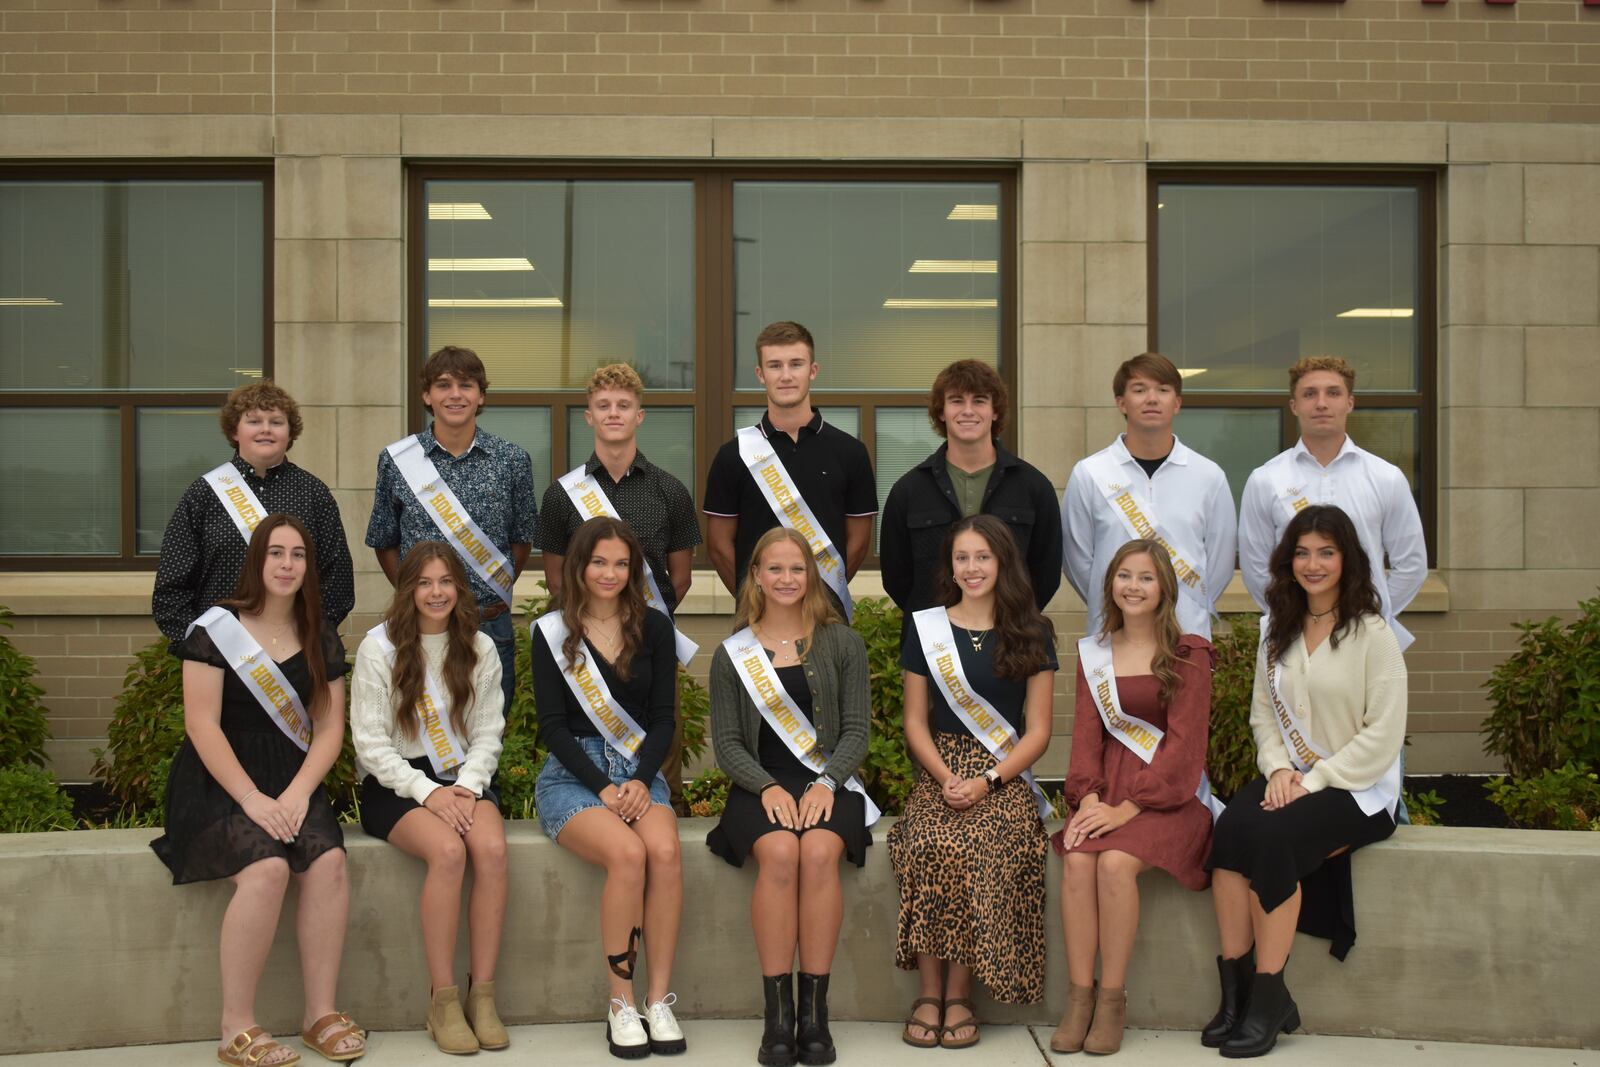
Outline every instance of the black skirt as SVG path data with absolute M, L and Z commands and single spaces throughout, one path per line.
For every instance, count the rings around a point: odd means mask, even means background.
M 758 839 L 768 833 L 777 832 L 791 833 L 797 836 L 819 829 L 832 831 L 844 841 L 846 859 L 858 867 L 864 866 L 867 848 L 871 846 L 871 836 L 865 825 L 865 803 L 862 795 L 843 787 L 837 789 L 831 816 L 806 831 L 790 830 L 769 819 L 758 796 L 738 786 L 730 786 L 727 801 L 721 821 L 707 836 L 707 845 L 712 852 L 736 867 L 742 867 Z M 816 780 L 816 772 L 792 767 L 768 768 L 778 783 L 798 801 Z
M 1246 877 L 1265 911 L 1271 912 L 1293 895 L 1297 885 L 1303 890 L 1297 929 L 1331 941 L 1330 954 L 1343 961 L 1356 938 L 1349 853 L 1363 846 L 1389 838 L 1395 827 L 1390 813 L 1364 814 L 1349 791 L 1330 788 L 1304 796 L 1278 811 L 1267 811 L 1261 808 L 1267 781 L 1259 778 L 1239 790 L 1215 825 L 1212 850 L 1205 868 L 1231 870 Z M 1330 859 L 1329 854 L 1343 847 L 1351 850 Z
M 370 773 L 362 780 L 360 792 L 360 812 L 362 829 L 370 836 L 386 841 L 398 821 L 407 814 L 423 806 L 408 796 L 403 797 L 379 783 Z M 429 759 L 424 756 L 408 760 L 409 765 L 425 774 L 430 780 L 443 786 L 456 784 L 451 780 L 442 778 L 435 772 Z M 499 806 L 499 799 L 493 781 L 484 790 L 481 799 Z

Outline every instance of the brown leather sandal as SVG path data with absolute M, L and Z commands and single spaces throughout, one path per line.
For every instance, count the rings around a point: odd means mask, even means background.
M 938 998 L 930 997 L 920 997 L 913 1001 L 911 1013 L 906 1017 L 902 1034 L 903 1042 L 913 1047 L 927 1049 L 940 1047 L 944 1002 Z M 939 1010 L 940 1023 L 929 1023 L 917 1018 L 914 1012 L 923 1005 L 932 1005 Z M 920 1028 L 927 1036 L 920 1038 L 912 1037 L 912 1027 Z
M 301 1034 L 301 1039 L 307 1047 L 331 1062 L 348 1062 L 359 1058 L 366 1053 L 366 1032 L 345 1013 L 333 1012 L 319 1018 Z M 339 1052 L 338 1047 L 346 1038 L 355 1038 L 360 1042 L 357 1047 Z
M 272 1038 L 259 1024 L 242 1031 L 216 1051 L 218 1062 L 229 1067 L 292 1067 L 301 1061 L 299 1054 Z M 289 1051 L 290 1056 L 267 1064 L 262 1063 L 277 1050 Z
M 973 1004 L 969 999 L 958 998 L 945 1001 L 945 1011 L 952 1007 L 963 1007 L 969 1012 L 969 1018 L 952 1024 L 945 1024 L 941 1028 L 940 1046 L 946 1049 L 959 1049 L 971 1047 L 978 1043 L 981 1035 Z M 972 1032 L 970 1037 L 954 1041 L 950 1036 L 958 1031 L 970 1028 Z

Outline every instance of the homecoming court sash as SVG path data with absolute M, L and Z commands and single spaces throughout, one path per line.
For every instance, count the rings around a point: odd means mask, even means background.
M 628 760 L 635 760 L 646 733 L 631 715 L 612 695 L 604 679 L 597 669 L 593 669 L 594 654 L 585 655 L 582 663 L 575 666 L 567 659 L 562 647 L 569 632 L 559 611 L 551 611 L 534 622 L 529 633 L 541 632 L 569 688 L 576 697 L 592 725 L 614 750 Z
M 1079 660 L 1095 700 L 1095 704 L 1105 729 L 1147 765 L 1151 764 L 1156 750 L 1164 737 L 1164 731 L 1147 721 L 1125 713 L 1120 703 L 1110 641 L 1096 637 L 1085 637 L 1078 642 Z M 1213 823 L 1219 818 L 1225 806 L 1212 792 L 1208 777 L 1203 766 L 1195 796 L 1209 810 Z
M 1187 546 L 1174 541 L 1162 527 L 1152 501 L 1138 499 L 1131 484 L 1123 480 L 1125 473 L 1122 466 L 1111 453 L 1102 451 L 1084 462 L 1096 488 L 1106 500 L 1111 512 L 1121 523 L 1132 540 L 1152 540 L 1162 545 L 1168 552 L 1177 578 L 1179 598 L 1188 598 L 1207 619 L 1214 615 L 1199 566 L 1204 566 L 1204 560 Z
M 580 515 L 590 518 L 604 516 L 624 522 L 597 481 L 587 476 L 584 466 L 580 465 L 559 479 L 559 483 Z M 648 561 L 640 560 L 638 564 L 644 574 L 647 605 L 662 613 L 671 621 L 672 617 L 667 609 L 658 584 Z M 678 661 L 686 668 L 698 650 L 698 645 L 674 627 L 675 650 Z
M 228 663 L 230 668 L 278 728 L 303 751 L 308 751 L 312 737 L 310 718 L 298 694 L 277 663 L 268 655 L 234 615 L 221 606 L 213 606 L 188 626 L 185 637 L 196 627 L 204 628 L 215 646 Z M 307 655 L 316 654 L 313 650 L 306 650 Z
M 456 778 L 467 753 L 467 747 L 453 728 L 449 715 L 449 701 L 433 672 L 425 669 L 422 693 L 415 707 L 426 743 L 426 753 L 435 772 L 442 778 Z M 388 637 L 385 624 L 381 623 L 366 633 L 384 654 L 392 671 L 398 651 Z
M 418 436 L 414 434 L 387 447 L 387 451 L 419 503 L 466 563 L 511 607 L 515 569 L 479 526 L 424 452 Z
M 915 611 L 913 619 L 919 642 L 927 663 L 932 681 L 969 732 L 983 744 L 999 763 L 1015 748 L 1018 738 L 1015 730 L 996 708 L 973 688 L 964 672 L 947 612 L 942 606 Z M 1041 819 L 1052 815 L 1050 804 L 1028 769 L 1021 775 L 1033 793 Z
M 1267 658 L 1267 686 L 1274 713 L 1274 720 L 1293 764 L 1302 774 L 1309 771 L 1315 763 L 1332 755 L 1315 741 L 1308 726 L 1282 697 L 1279 682 L 1279 662 L 1268 653 Z M 1401 789 L 1401 761 L 1398 756 L 1372 787 L 1350 793 L 1364 814 L 1370 816 L 1382 811 L 1393 817 Z M 1266 642 L 1270 617 L 1263 615 L 1260 623 L 1262 643 Z
M 220 465 L 203 475 L 203 479 L 217 496 L 228 516 L 233 522 L 247 545 L 255 528 L 267 514 L 266 510 L 234 465 L 229 462 Z
M 822 577 L 841 602 L 846 622 L 853 618 L 853 603 L 848 587 L 845 561 L 800 493 L 792 478 L 757 426 L 741 428 L 736 435 L 740 455 L 759 490 L 781 524 L 800 533 L 810 546 Z
M 816 728 L 786 690 L 766 652 L 750 627 L 746 627 L 725 640 L 723 644 L 746 690 L 764 720 L 797 758 L 820 774 L 825 770 L 830 755 L 822 749 L 818 741 Z M 860 795 L 865 804 L 865 825 L 870 828 L 880 819 L 881 812 L 868 795 L 858 776 L 852 775 L 844 784 L 846 788 Z

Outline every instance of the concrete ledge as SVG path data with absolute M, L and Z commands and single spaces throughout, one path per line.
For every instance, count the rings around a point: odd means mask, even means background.
M 1579 1047 L 1600 1046 L 1600 1019 L 1592 1010 L 1593 949 L 1600 931 L 1600 834 L 1401 828 L 1392 840 L 1364 851 L 1355 863 L 1360 939 L 1347 964 L 1336 964 L 1319 941 L 1300 939 L 1289 973 L 1307 1027 L 1316 1033 Z M 0 1053 L 212 1038 L 218 1009 L 216 937 L 230 889 L 215 883 L 174 888 L 148 847 L 152 830 L 11 836 L 0 841 L 0 897 L 9 946 L 0 962 L 0 988 L 13 990 L 0 1012 Z M 510 826 L 512 895 L 498 984 L 503 1015 L 512 1023 L 596 1020 L 605 995 L 595 904 L 602 876 L 553 844 L 531 823 Z M 399 852 L 350 829 L 351 907 L 340 1003 L 372 1030 L 415 1029 L 423 1022 L 427 982 L 415 912 L 422 867 Z M 735 872 L 703 847 L 710 820 L 686 820 L 682 826 L 687 908 L 674 985 L 686 1018 L 756 1018 L 760 1010 L 758 970 L 747 918 L 754 867 Z M 1131 972 L 1130 1025 L 1196 1029 L 1214 1009 L 1216 936 L 1208 894 L 1189 893 L 1158 872 L 1142 882 L 1142 924 Z M 891 965 L 898 898 L 884 843 L 885 821 L 864 870 L 845 867 L 846 924 L 834 970 L 833 1013 L 840 1019 L 895 1021 L 914 994 L 914 976 Z M 289 901 L 261 990 L 260 1021 L 278 1033 L 296 1031 L 301 994 Z M 1051 859 L 1047 882 L 1048 999 L 1038 1006 L 982 1006 L 984 1019 L 1052 1025 L 1066 992 L 1058 907 L 1059 861 Z M 464 930 L 458 974 L 466 973 Z

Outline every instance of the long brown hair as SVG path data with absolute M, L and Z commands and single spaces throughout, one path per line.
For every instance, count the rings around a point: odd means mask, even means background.
M 605 515 L 586 520 L 574 533 L 563 561 L 561 589 L 557 604 L 568 632 L 561 651 L 574 667 L 583 661 L 582 643 L 584 635 L 582 615 L 591 597 L 582 576 L 598 543 L 609 538 L 623 541 L 629 552 L 628 580 L 619 597 L 619 622 L 622 646 L 613 668 L 624 682 L 631 676 L 631 662 L 643 639 L 644 622 L 649 608 L 645 597 L 644 570 L 648 565 L 638 538 L 625 523 Z
M 1265 596 L 1268 613 L 1267 651 L 1269 658 L 1277 661 L 1302 632 L 1308 607 L 1308 596 L 1293 574 L 1294 555 L 1302 536 L 1312 532 L 1331 540 L 1342 556 L 1335 628 L 1328 640 L 1335 650 L 1342 636 L 1360 626 L 1362 615 L 1381 615 L 1381 601 L 1373 581 L 1370 563 L 1349 515 L 1334 505 L 1312 505 L 1295 513 L 1269 560 L 1269 583 Z
M 780 525 L 764 533 L 754 547 L 744 582 L 740 588 L 732 630 L 736 632 L 760 621 L 765 611 L 765 593 L 758 585 L 755 578 L 765 552 L 780 541 L 787 541 L 799 548 L 805 561 L 806 585 L 801 604 L 802 620 L 808 637 L 819 625 L 841 621 L 841 617 L 824 585 L 810 545 L 798 531 Z M 804 651 L 809 651 L 809 643 Z
M 272 531 L 287 526 L 298 533 L 304 546 L 306 561 L 304 577 L 291 610 L 312 683 L 313 697 L 308 711 L 315 717 L 329 698 L 327 669 L 322 646 L 324 621 L 322 615 L 315 541 L 300 518 L 284 513 L 272 513 L 261 521 L 252 534 L 233 598 L 221 602 L 223 606 L 254 614 L 260 613 L 268 596 L 263 575 Z
M 997 638 L 994 667 L 997 676 L 1014 680 L 1024 680 L 1039 672 L 1048 660 L 1054 639 L 1054 625 L 1037 608 L 1026 568 L 1022 565 L 1016 544 L 1006 524 L 995 516 L 980 514 L 960 520 L 951 527 L 945 538 L 937 569 L 936 588 L 943 606 L 948 608 L 960 603 L 962 594 L 953 577 L 952 553 L 957 536 L 968 531 L 976 533 L 985 540 L 994 554 L 997 566 L 994 627 Z
M 1156 649 L 1151 661 L 1151 671 L 1159 683 L 1159 700 L 1164 704 L 1170 702 L 1181 681 L 1174 667 L 1182 632 L 1176 616 L 1177 580 L 1168 551 L 1158 542 L 1140 539 L 1127 542 L 1116 551 L 1106 571 L 1103 586 L 1101 636 L 1108 637 L 1125 626 L 1124 614 L 1112 595 L 1115 575 L 1126 559 L 1136 554 L 1147 554 L 1153 562 L 1161 597 L 1154 620 Z
M 448 544 L 434 539 L 415 543 L 400 564 L 392 599 L 382 618 L 394 650 L 393 687 L 398 697 L 392 712 L 405 738 L 414 738 L 420 726 L 415 710 L 424 689 L 426 665 L 422 652 L 416 594 L 425 566 L 434 559 L 443 560 L 456 591 L 456 603 L 446 624 L 447 644 L 441 677 L 449 700 L 449 721 L 458 734 L 465 733 L 468 713 L 475 699 L 471 678 L 477 662 L 476 645 L 479 617 L 477 603 L 460 558 Z

